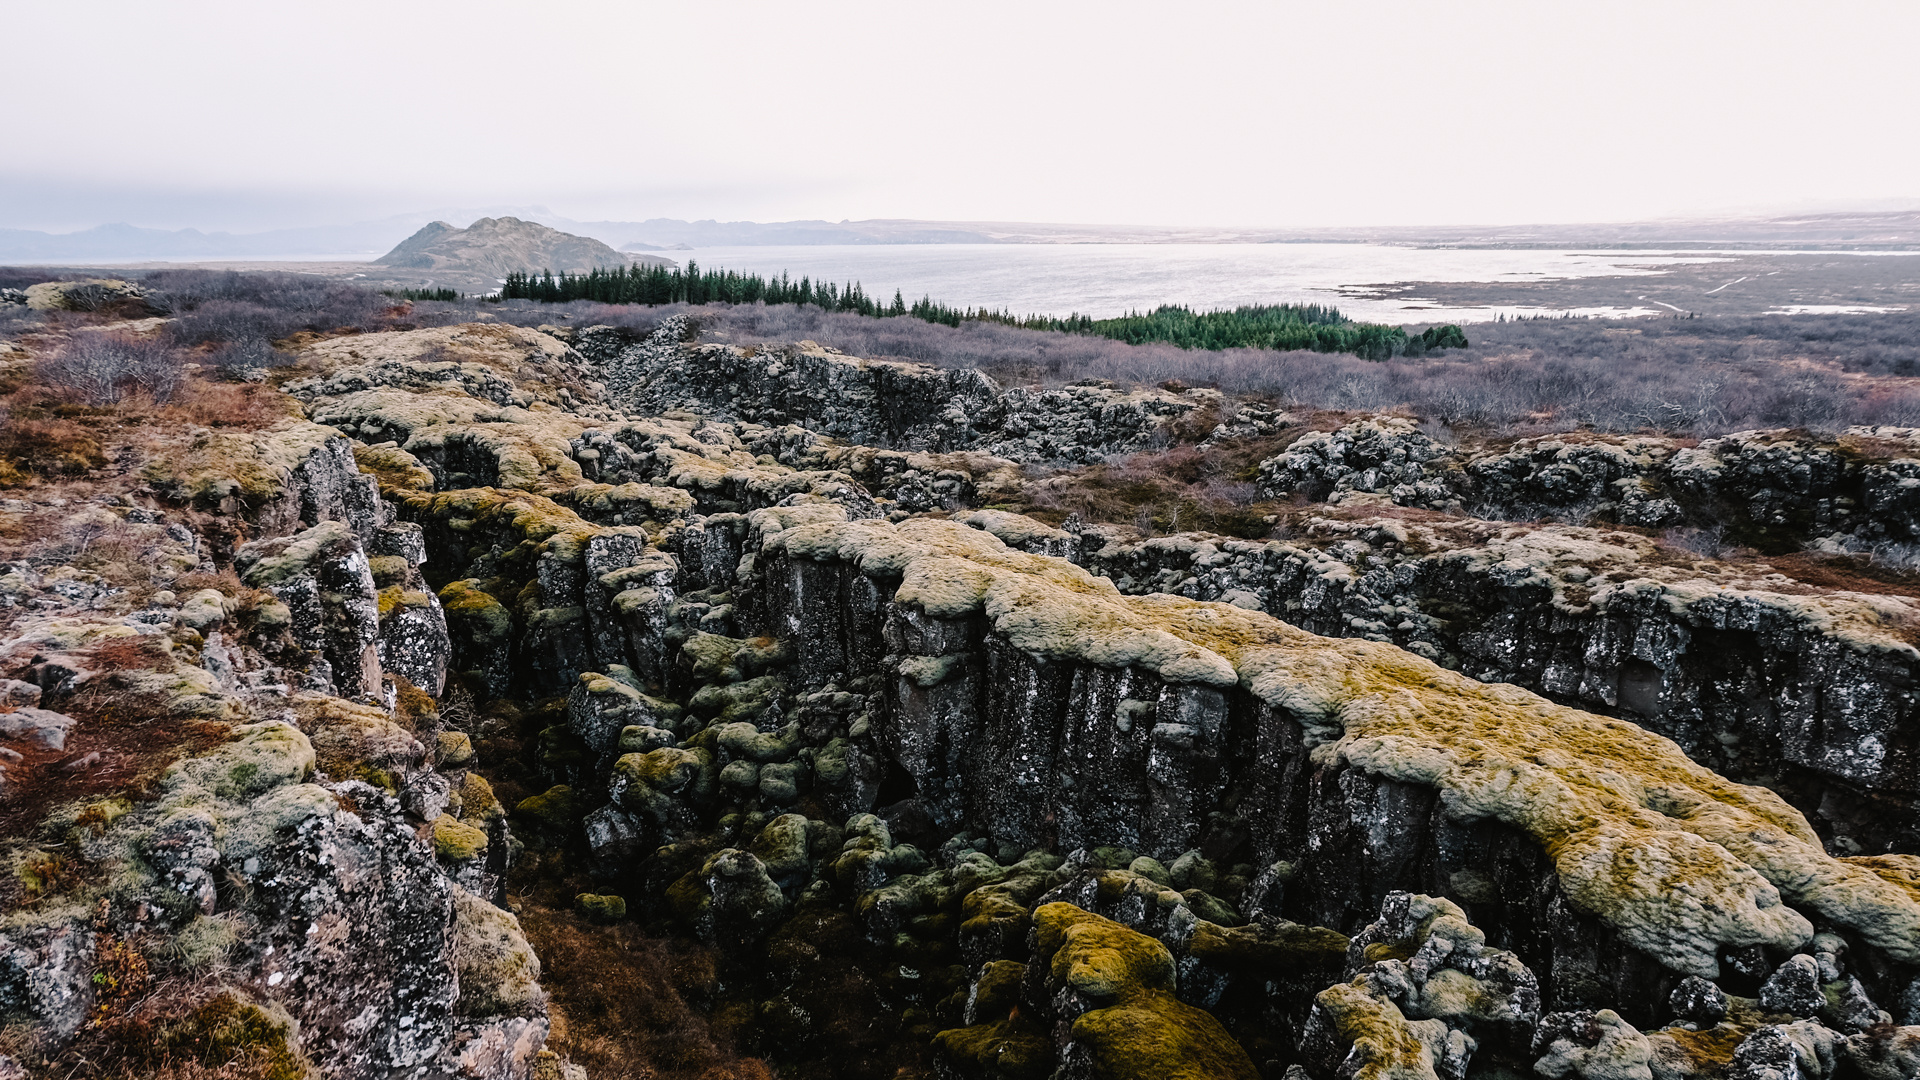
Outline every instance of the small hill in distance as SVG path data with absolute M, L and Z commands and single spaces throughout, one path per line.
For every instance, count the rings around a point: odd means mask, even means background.
M 594 269 L 642 265 L 677 265 L 671 260 L 656 256 L 624 254 L 597 240 L 566 233 L 547 226 L 510 217 L 481 218 L 464 230 L 441 220 L 427 224 L 374 263 L 397 269 L 425 271 L 443 275 L 476 276 L 499 279 L 511 271 L 544 270 L 580 273 Z

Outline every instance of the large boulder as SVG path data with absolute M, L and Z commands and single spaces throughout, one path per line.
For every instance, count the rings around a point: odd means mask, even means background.
M 315 659 L 308 672 L 315 687 L 336 689 L 342 696 L 364 698 L 381 694 L 382 671 L 377 645 L 380 635 L 380 604 L 366 554 L 350 526 L 329 520 L 295 535 L 247 543 L 236 555 L 235 565 L 247 585 L 270 592 L 285 606 L 293 639 L 312 650 Z

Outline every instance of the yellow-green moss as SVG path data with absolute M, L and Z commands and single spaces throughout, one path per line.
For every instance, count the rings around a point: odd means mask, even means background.
M 512 613 L 494 597 L 481 589 L 476 579 L 452 581 L 440 590 L 439 597 L 449 620 L 454 621 L 479 644 L 490 645 L 508 640 L 512 629 Z
M 554 830 L 563 830 L 569 827 L 581 817 L 582 810 L 571 788 L 566 785 L 556 785 L 544 793 L 523 799 L 515 808 L 515 813 Z
M 972 1067 L 968 1072 L 1008 1080 L 1044 1080 L 1054 1072 L 1053 1046 L 1047 1032 L 1036 1022 L 1015 1009 L 1001 1017 L 969 1027 L 946 1030 L 936 1035 L 932 1043 L 936 1053 L 950 1060 L 963 1062 Z
M 1273 971 L 1296 971 L 1312 968 L 1340 968 L 1344 962 L 1348 943 L 1346 936 L 1324 927 L 1309 927 L 1285 921 L 1231 928 L 1208 921 L 1202 921 L 1197 925 L 1188 946 L 1188 953 L 1224 970 Z
M 457 887 L 454 891 L 455 958 L 458 972 L 459 995 L 454 1004 L 462 1015 L 531 1015 L 546 1001 L 539 984 L 541 965 L 513 915 Z
M 321 694 L 297 693 L 293 702 L 302 730 L 308 732 L 320 768 L 335 776 L 355 775 L 358 770 L 401 771 L 419 764 L 426 752 L 416 737 L 381 708 Z
M 369 570 L 377 588 L 384 589 L 405 584 L 412 574 L 413 564 L 409 559 L 401 556 L 375 556 L 368 559 Z
M 391 443 L 372 446 L 355 444 L 353 451 L 358 471 L 374 476 L 385 495 L 416 491 L 431 492 L 435 485 L 434 476 L 413 455 Z
M 616 761 L 614 769 L 615 777 L 630 784 L 642 784 L 657 790 L 668 791 L 678 790 L 694 780 L 701 768 L 701 760 L 697 754 L 689 750 L 675 747 L 662 747 L 643 753 L 624 754 Z
M 160 454 L 143 469 L 143 477 L 166 497 L 206 508 L 219 508 L 230 498 L 254 508 L 285 492 L 292 471 L 331 438 L 341 437 L 336 429 L 291 418 L 259 433 L 197 429 L 187 445 Z
M 330 549 L 357 540 L 350 526 L 338 521 L 326 521 L 264 549 L 252 549 L 243 553 L 244 561 L 235 563 L 245 583 L 254 588 L 268 588 L 308 572 L 314 562 Z
M 1711 1028 L 1695 1031 L 1677 1027 L 1671 1027 L 1647 1034 L 1654 1044 L 1656 1055 L 1662 1049 L 1660 1042 L 1670 1040 L 1695 1075 L 1714 1075 L 1729 1065 L 1737 1048 L 1751 1033 L 1752 1029 L 1746 1026 L 1724 1022 Z
M 1355 983 L 1340 983 L 1318 993 L 1314 1003 L 1332 1019 L 1339 1039 L 1352 1047 L 1346 1058 L 1353 1080 L 1408 1080 L 1437 1076 L 1431 1052 L 1409 1027 L 1409 1021 L 1391 1001 Z
M 452 862 L 471 861 L 484 853 L 488 843 L 487 833 L 481 829 L 467 824 L 446 814 L 442 814 L 433 822 L 434 846 L 436 855 L 440 858 Z
M 625 919 L 627 912 L 627 904 L 624 898 L 616 895 L 581 893 L 574 898 L 575 908 L 590 920 L 603 923 L 613 923 Z
M 461 818 L 466 821 L 489 822 L 504 815 L 505 811 L 487 780 L 476 773 L 468 772 L 462 780 L 459 792 L 461 803 Z
M 470 736 L 463 732 L 453 731 L 441 731 L 436 735 L 437 747 L 437 762 L 441 768 L 457 768 L 471 763 L 475 756 Z
M 297 1025 L 278 1005 L 261 1006 L 245 1000 L 234 991 L 224 991 L 194 1010 L 186 1021 L 167 1026 L 159 1033 L 158 1044 L 174 1053 L 187 1055 L 204 1065 L 218 1067 L 245 1061 L 262 1080 L 301 1080 L 314 1074 L 297 1045 Z
M 232 801 L 243 801 L 277 786 L 303 782 L 315 768 L 316 750 L 306 734 L 282 722 L 271 721 L 235 727 L 236 739 L 206 755 L 179 762 L 169 770 L 169 785 L 176 791 L 188 786 L 200 788 L 219 798 Z

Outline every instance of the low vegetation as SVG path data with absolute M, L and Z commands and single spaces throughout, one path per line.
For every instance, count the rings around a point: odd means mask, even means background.
M 160 405 L 169 402 L 185 377 L 182 354 L 155 339 L 117 332 L 95 332 L 74 335 L 61 349 L 38 365 L 38 373 L 47 386 L 69 393 L 83 404 L 95 406 L 112 405 L 133 396 L 143 396 Z
M 646 312 L 653 319 L 684 313 L 701 322 L 704 339 L 746 346 L 811 339 L 852 355 L 906 359 L 946 367 L 979 367 L 1006 384 L 1061 385 L 1091 378 L 1133 385 L 1176 384 L 1216 388 L 1231 396 L 1268 401 L 1296 410 L 1384 411 L 1402 409 L 1453 428 L 1519 435 L 1586 428 L 1603 432 L 1649 431 L 1700 438 L 1756 428 L 1795 427 L 1830 430 L 1856 424 L 1920 426 L 1920 313 L 1855 316 L 1526 321 L 1475 325 L 1471 347 L 1374 363 L 1347 355 L 1261 349 L 1186 350 L 1162 343 L 1132 345 L 1088 335 L 1048 333 L 980 322 L 952 328 L 899 319 L 869 319 L 806 307 L 742 305 L 729 308 L 663 307 Z M 583 307 L 574 324 L 604 320 L 618 310 Z

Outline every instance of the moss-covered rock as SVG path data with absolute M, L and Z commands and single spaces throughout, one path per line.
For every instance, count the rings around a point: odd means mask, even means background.
M 998 640 L 1035 657 L 1099 668 L 1133 668 L 1169 683 L 1238 688 L 1301 724 L 1318 763 L 1342 763 L 1375 776 L 1439 789 L 1453 816 L 1498 821 L 1531 835 L 1552 856 L 1561 887 L 1578 908 L 1604 919 L 1630 946 L 1683 974 L 1718 975 L 1722 951 L 1757 946 L 1794 951 L 1812 936 L 1811 914 L 1851 930 L 1894 960 L 1920 962 L 1920 895 L 1889 874 L 1829 856 L 1805 819 L 1772 791 L 1732 783 L 1691 761 L 1675 744 L 1634 724 L 1570 710 L 1513 687 L 1482 684 L 1382 642 L 1318 638 L 1254 611 L 1166 595 L 1122 596 L 1114 584 L 1064 561 L 1017 552 L 985 532 L 947 521 L 809 521 L 791 524 L 760 510 L 748 515 L 765 533 L 765 555 L 854 566 L 870 578 L 900 576 L 894 602 L 939 619 L 983 619 Z M 1683 895 L 1669 886 L 1683 877 L 1690 885 Z
M 426 750 L 413 733 L 402 726 L 385 709 L 323 694 L 303 693 L 296 696 L 293 704 L 303 730 L 311 737 L 319 768 L 335 777 L 364 779 L 383 787 L 392 787 L 400 774 L 425 764 Z
M 484 855 L 489 841 L 487 833 L 483 830 L 456 819 L 443 813 L 433 822 L 433 840 L 435 852 L 440 859 L 455 863 L 469 862 Z
M 617 895 L 582 893 L 575 896 L 574 905 L 579 912 L 590 920 L 601 923 L 613 923 L 623 920 L 627 914 L 627 901 L 622 897 Z
M 692 635 L 682 647 L 682 654 L 693 678 L 707 682 L 736 682 L 783 663 L 790 657 L 791 644 L 769 637 L 738 639 L 701 631 Z
M 436 758 L 438 766 L 445 769 L 454 769 L 463 767 L 472 763 L 475 757 L 475 753 L 470 736 L 464 732 L 442 730 L 435 735 L 437 747 Z
M 454 948 L 460 991 L 455 1007 L 464 1015 L 499 1016 L 535 1015 L 545 1005 L 546 995 L 539 985 L 541 965 L 513 915 L 457 887 L 453 890 L 455 939 Z
M 471 822 L 488 823 L 505 816 L 505 811 L 489 782 L 477 773 L 467 772 L 461 779 L 457 791 L 462 819 Z
M 299 1047 L 297 1023 L 277 1004 L 261 1005 L 243 998 L 236 991 L 224 990 L 193 1009 L 183 1019 L 163 1025 L 155 1035 L 156 1056 L 185 1058 L 224 1073 L 231 1068 L 245 1068 L 246 1075 L 268 1080 L 304 1080 L 317 1074 Z
M 1259 1075 L 1250 1059 L 1213 1016 L 1176 999 L 1173 959 L 1162 944 L 1121 925 L 1066 904 L 1045 904 L 1034 912 L 1036 962 L 1047 964 L 1049 989 L 1068 1006 L 1071 1042 L 1064 1052 L 1069 1058 L 1084 1054 L 1090 1076 L 1107 1080 L 1158 1078 L 1252 1080 Z
M 197 785 L 221 799 L 243 801 L 277 786 L 302 782 L 314 771 L 316 750 L 309 738 L 293 725 L 272 721 L 235 727 L 236 740 L 207 755 L 182 761 L 171 770 L 172 783 Z
M 556 785 L 543 793 L 523 799 L 515 806 L 515 813 L 542 829 L 557 835 L 566 833 L 577 824 L 585 809 L 569 785 Z

